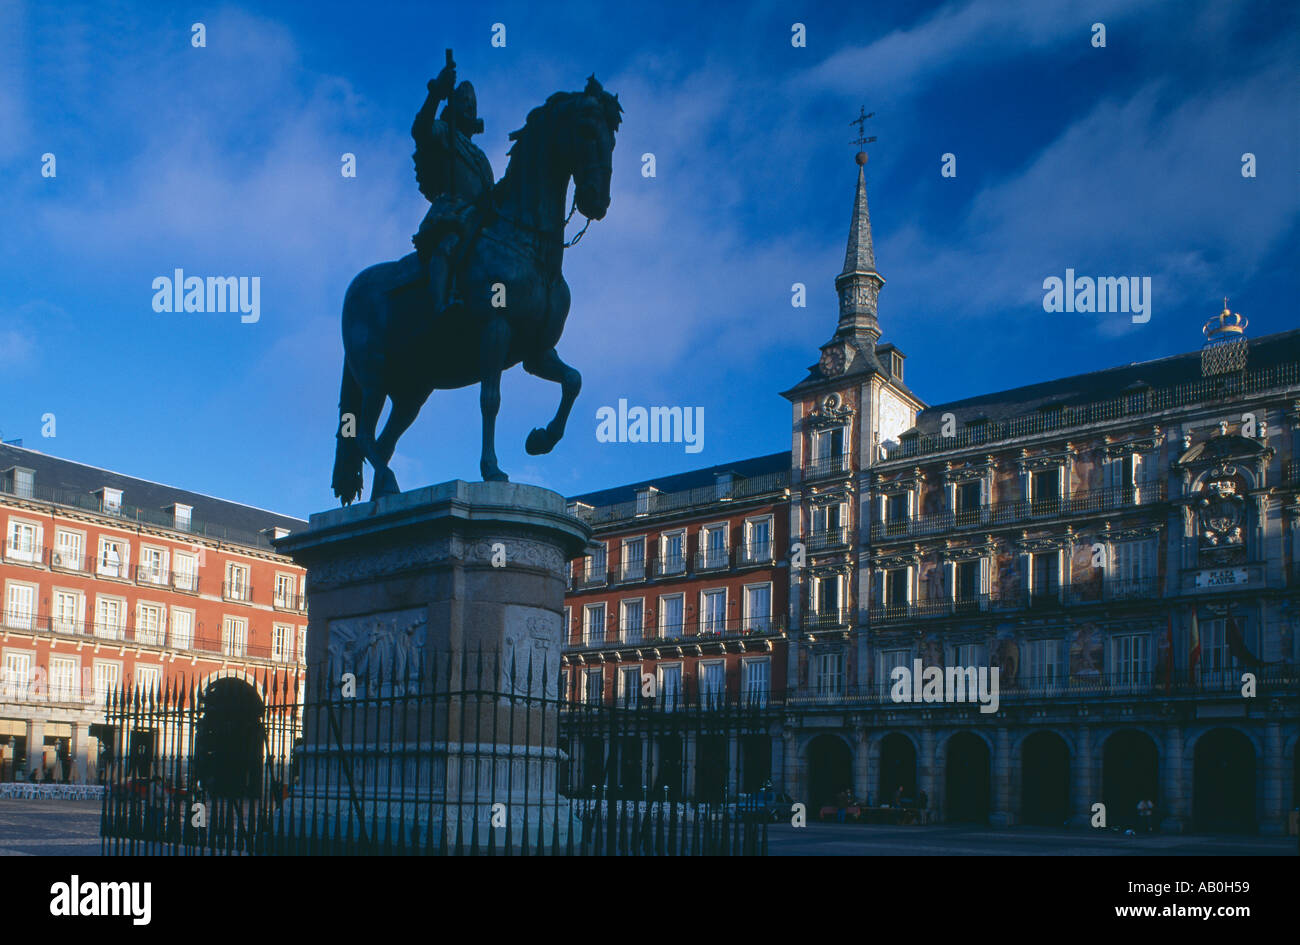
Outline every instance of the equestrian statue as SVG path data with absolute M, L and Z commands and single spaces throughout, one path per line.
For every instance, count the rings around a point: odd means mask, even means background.
M 431 206 L 412 241 L 416 251 L 398 260 L 376 264 L 357 274 L 346 291 L 341 321 L 345 353 L 332 489 L 345 506 L 361 496 L 363 460 L 373 469 L 371 500 L 400 491 L 389 464 L 399 437 L 409 428 L 432 391 L 479 384 L 482 421 L 481 476 L 489 482 L 509 479 L 497 464 L 494 441 L 502 372 L 519 363 L 531 374 L 561 385 L 560 405 L 550 423 L 529 433 L 524 446 L 529 454 L 548 453 L 562 437 L 582 380 L 579 372 L 561 360 L 556 351 L 569 312 L 570 293 L 561 271 L 566 244 L 563 229 L 576 210 L 590 221 L 603 219 L 609 207 L 614 138 L 621 121 L 621 105 L 592 75 L 582 92 L 558 92 L 529 113 L 523 127 L 509 135 L 512 145 L 505 174 L 494 184 L 490 163 L 471 138 L 484 130 L 470 82 L 456 83 L 455 64 L 448 49 L 445 68 L 428 85 L 428 95 L 412 126 L 417 185 Z M 385 402 L 392 406 L 383 431 L 375 432 Z M 571 179 L 574 185 L 573 205 L 566 216 L 565 201 Z

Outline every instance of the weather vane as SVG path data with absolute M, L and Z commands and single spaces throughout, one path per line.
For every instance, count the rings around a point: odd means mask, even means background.
M 859 148 L 856 157 L 858 165 L 865 165 L 867 158 L 864 148 L 868 144 L 877 141 L 876 136 L 865 136 L 865 122 L 874 117 L 874 112 L 866 113 L 864 107 L 860 106 L 859 116 L 851 121 L 849 125 L 858 127 L 858 136 L 852 142 Z

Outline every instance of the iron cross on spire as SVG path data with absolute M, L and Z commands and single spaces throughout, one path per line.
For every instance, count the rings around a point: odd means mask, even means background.
M 850 125 L 856 125 L 858 129 L 858 137 L 852 141 L 861 151 L 866 144 L 872 143 L 877 140 L 875 136 L 865 136 L 865 125 L 866 121 L 874 117 L 874 112 L 870 113 L 866 113 L 864 107 L 860 106 L 860 111 L 859 116 L 851 121 Z

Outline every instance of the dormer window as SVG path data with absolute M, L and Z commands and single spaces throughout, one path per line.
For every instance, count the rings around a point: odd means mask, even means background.
M 897 351 L 890 352 L 890 373 L 893 378 L 900 381 L 903 380 L 903 356 Z
M 192 523 L 192 506 L 176 503 L 171 506 L 174 523 L 174 529 L 181 531 L 189 531 Z
M 721 472 L 715 474 L 716 489 L 716 497 L 720 500 L 728 498 L 731 496 L 734 475 L 730 472 Z
M 105 513 L 115 515 L 121 513 L 123 490 L 109 487 L 103 487 L 93 493 L 99 500 L 101 510 Z
M 4 472 L 4 490 L 18 497 L 29 498 L 34 497 L 35 474 L 33 470 L 14 466 Z
M 654 497 L 660 492 L 656 487 L 650 486 L 636 492 L 636 515 L 647 515 L 654 509 Z

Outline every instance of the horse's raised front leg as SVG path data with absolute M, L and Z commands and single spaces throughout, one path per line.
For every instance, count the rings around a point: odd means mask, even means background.
M 561 360 L 555 349 L 551 348 L 539 355 L 523 362 L 524 369 L 534 376 L 560 384 L 562 389 L 561 401 L 555 416 L 546 428 L 535 428 L 528 435 L 526 441 L 526 451 L 533 455 L 548 453 L 564 435 L 566 423 L 581 386 L 581 374 Z
M 480 402 L 482 417 L 482 447 L 480 471 L 484 481 L 507 481 L 508 477 L 498 466 L 495 450 L 495 423 L 500 404 L 500 378 L 505 367 L 511 334 L 510 327 L 504 318 L 496 317 L 485 327 L 480 343 Z

